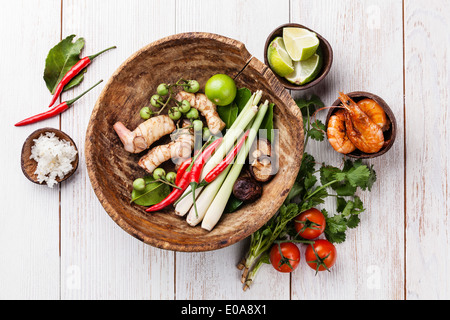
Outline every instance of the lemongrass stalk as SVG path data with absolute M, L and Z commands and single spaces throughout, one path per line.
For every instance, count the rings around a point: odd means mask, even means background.
M 257 106 L 262 96 L 262 91 L 258 90 L 252 96 L 249 100 L 246 105 L 225 135 L 221 144 L 212 157 L 206 163 L 202 171 L 201 180 L 203 180 L 210 171 L 223 160 L 228 151 L 232 148 L 239 137 L 245 131 L 243 130 L 253 119 L 259 110 Z M 189 185 L 181 197 L 182 198 L 175 207 L 175 211 L 177 215 L 183 216 L 187 214 L 193 205 L 194 197 L 192 196 L 185 196 L 192 191 Z M 195 199 L 201 193 L 203 188 L 197 188 L 195 192 Z
M 210 205 L 203 219 L 201 227 L 209 231 L 213 229 L 221 217 L 225 209 L 227 203 L 231 195 L 233 188 L 235 182 L 238 178 L 244 165 L 250 149 L 256 137 L 269 105 L 267 100 L 260 108 L 253 123 L 247 140 L 243 148 L 239 152 L 236 158 L 236 160 L 222 185 Z
M 247 126 L 254 118 L 258 112 L 258 104 L 262 96 L 262 91 L 258 90 L 255 94 L 255 97 L 248 102 L 246 106 L 230 128 L 225 135 L 222 143 L 220 147 L 216 150 L 214 154 L 206 164 L 202 172 L 202 179 L 204 179 L 209 172 L 218 164 L 221 162 L 230 149 L 234 146 L 236 141 L 242 134 Z
M 191 207 L 186 219 L 187 223 L 192 226 L 195 226 L 202 221 L 208 209 L 220 188 L 227 175 L 231 168 L 231 166 L 228 166 L 215 180 L 205 187 L 203 191 L 200 195 L 196 200 L 197 212 L 195 210 L 194 206 Z
M 208 209 L 226 178 L 228 173 L 232 167 L 232 165 L 228 165 L 227 167 L 213 182 L 206 186 L 204 191 L 196 201 L 197 208 L 201 208 L 199 210 L 195 210 L 195 206 L 193 205 L 190 210 L 186 220 L 189 225 L 195 226 L 202 221 Z M 253 122 L 249 123 L 245 129 L 245 133 L 252 128 Z M 243 147 L 245 149 L 245 143 Z M 236 159 L 233 160 L 236 161 Z

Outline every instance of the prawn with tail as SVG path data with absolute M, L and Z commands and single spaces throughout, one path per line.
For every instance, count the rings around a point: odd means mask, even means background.
M 382 128 L 373 121 L 371 119 L 349 96 L 341 92 L 339 94 L 339 98 L 345 111 L 344 114 L 347 137 L 357 149 L 365 153 L 375 153 L 381 150 L 384 144 L 384 136 Z
M 343 93 L 339 93 L 339 98 L 342 106 L 336 107 L 341 109 L 333 114 L 328 121 L 327 136 L 330 144 L 338 153 L 347 154 L 351 153 L 357 149 L 365 153 L 375 153 L 381 150 L 386 143 L 383 132 L 389 129 L 390 123 L 383 108 L 375 101 L 371 99 L 364 99 L 357 102 L 353 101 L 349 96 Z

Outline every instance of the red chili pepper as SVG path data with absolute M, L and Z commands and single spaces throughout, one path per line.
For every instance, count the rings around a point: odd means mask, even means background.
M 196 161 L 192 169 L 191 181 L 190 185 L 192 190 L 193 200 L 193 204 L 195 208 L 195 211 L 198 216 L 195 195 L 195 189 L 199 184 L 201 176 L 201 173 L 205 164 L 212 154 L 217 148 L 220 144 L 224 138 L 218 138 L 209 145 L 200 155 Z
M 217 147 L 222 140 L 221 138 L 215 141 L 202 152 L 197 154 L 183 173 L 181 179 L 176 184 L 178 188 L 174 188 L 170 194 L 163 200 L 161 202 L 146 209 L 146 212 L 153 212 L 158 211 L 172 204 L 182 195 L 189 185 L 192 179 L 192 177 L 195 168 L 205 160 L 202 159 L 207 159 Z M 182 163 L 185 164 L 189 159 Z
M 92 87 L 77 97 L 71 100 L 64 102 L 53 108 L 48 111 L 38 114 L 23 120 L 15 124 L 15 126 L 22 126 L 34 123 L 43 120 L 53 117 L 60 114 L 68 109 L 72 104 L 83 96 L 103 81 L 103 79 L 96 84 Z
M 52 107 L 56 101 L 66 85 L 85 68 L 91 63 L 93 59 L 94 59 L 101 54 L 112 49 L 116 48 L 115 46 L 110 48 L 109 48 L 102 51 L 94 55 L 88 56 L 81 59 L 67 72 L 58 84 L 55 90 L 55 92 L 51 101 L 49 107 Z
M 203 186 L 210 183 L 216 179 L 232 162 L 242 147 L 248 136 L 250 131 L 248 130 L 243 136 L 238 143 L 233 149 L 225 158 L 222 162 L 221 162 L 208 173 L 205 178 L 200 185 Z
M 192 161 L 192 158 L 188 158 L 190 159 L 187 159 L 182 163 L 177 171 L 177 173 L 175 181 L 175 185 L 178 185 L 179 182 L 187 168 L 189 167 Z
M 199 182 L 202 170 L 205 164 L 212 154 L 222 142 L 223 138 L 219 138 L 214 141 L 203 151 L 195 162 L 195 163 L 192 169 L 191 184 L 193 183 L 198 184 Z
M 188 168 L 184 173 L 180 181 L 177 185 L 180 188 L 174 188 L 170 194 L 163 200 L 159 203 L 150 207 L 145 210 L 147 212 L 153 212 L 158 211 L 174 203 L 183 193 L 189 185 L 190 182 L 191 172 Z

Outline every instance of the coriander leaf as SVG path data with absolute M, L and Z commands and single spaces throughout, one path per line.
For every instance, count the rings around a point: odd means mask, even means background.
M 329 165 L 327 166 L 323 164 L 321 168 L 320 169 L 320 180 L 323 185 L 324 185 L 336 180 L 335 175 L 336 173 L 340 173 L 341 171 L 340 169 Z
M 313 156 L 305 152 L 303 156 L 300 169 L 297 177 L 297 181 L 302 181 L 307 174 L 308 173 L 313 173 L 315 170 L 315 160 Z
M 309 115 L 313 115 L 313 114 L 317 109 L 322 108 L 324 107 L 324 103 L 321 100 L 317 95 L 313 95 L 308 99 L 303 98 L 297 99 L 295 101 L 296 103 L 301 110 L 303 115 L 303 116 L 307 116 L 309 110 Z
M 305 178 L 304 181 L 304 185 L 306 190 L 308 190 L 315 186 L 315 185 L 317 182 L 317 177 L 314 175 L 310 173 L 308 173 Z
M 352 215 L 348 220 L 347 224 L 348 228 L 354 229 L 355 228 L 359 225 L 360 221 L 360 220 L 359 216 L 355 215 Z
M 347 173 L 347 179 L 352 186 L 361 186 L 359 187 L 367 186 L 367 183 L 371 174 L 370 175 L 370 171 L 367 166 L 363 165 L 355 168 L 350 169 Z
M 332 243 L 340 244 L 341 243 L 345 242 L 346 238 L 346 236 L 345 232 L 336 232 L 332 233 L 327 230 L 325 230 L 325 235 L 328 241 L 329 241 Z
M 289 203 L 302 193 L 305 189 L 303 185 L 298 182 L 294 182 L 293 186 L 290 191 L 285 201 L 285 203 Z
M 370 174 L 366 182 L 366 184 L 360 186 L 362 190 L 366 190 L 367 188 L 370 192 L 371 191 L 372 187 L 376 181 L 377 177 L 375 170 L 373 169 L 373 165 L 370 167 L 369 168 Z
M 330 242 L 335 243 L 340 243 L 344 242 L 346 238 L 346 234 L 345 233 L 347 229 L 347 220 L 341 215 L 330 217 L 329 216 L 324 214 L 326 218 L 326 226 L 325 233 L 326 237 Z
M 344 210 L 347 204 L 347 201 L 345 199 L 341 197 L 337 197 L 336 199 L 337 205 L 336 211 L 339 213 L 342 213 Z
M 80 59 L 79 55 L 84 46 L 85 42 L 83 38 L 80 38 L 73 42 L 75 35 L 70 35 L 50 50 L 46 59 L 44 74 L 44 80 L 49 91 L 53 94 L 58 84 L 64 76 Z M 80 83 L 81 83 L 83 77 L 79 76 L 77 80 L 73 80 L 72 87 Z
M 318 141 L 322 141 L 324 140 L 326 127 L 325 126 L 320 120 L 317 120 L 313 123 L 311 123 L 311 129 L 307 131 L 307 134 L 314 140 Z
M 341 182 L 339 182 L 332 186 L 333 190 L 335 191 L 338 196 L 353 196 L 355 193 L 357 189 L 358 188 L 351 185 L 351 184 L 345 181 Z

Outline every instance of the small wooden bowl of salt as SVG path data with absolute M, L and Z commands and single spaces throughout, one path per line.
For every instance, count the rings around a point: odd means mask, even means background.
M 65 133 L 59 130 L 52 128 L 43 128 L 33 132 L 26 140 L 22 148 L 21 163 L 22 171 L 27 178 L 34 183 L 39 184 L 46 185 L 51 188 L 55 185 L 69 178 L 77 170 L 79 161 L 78 150 L 73 140 Z

